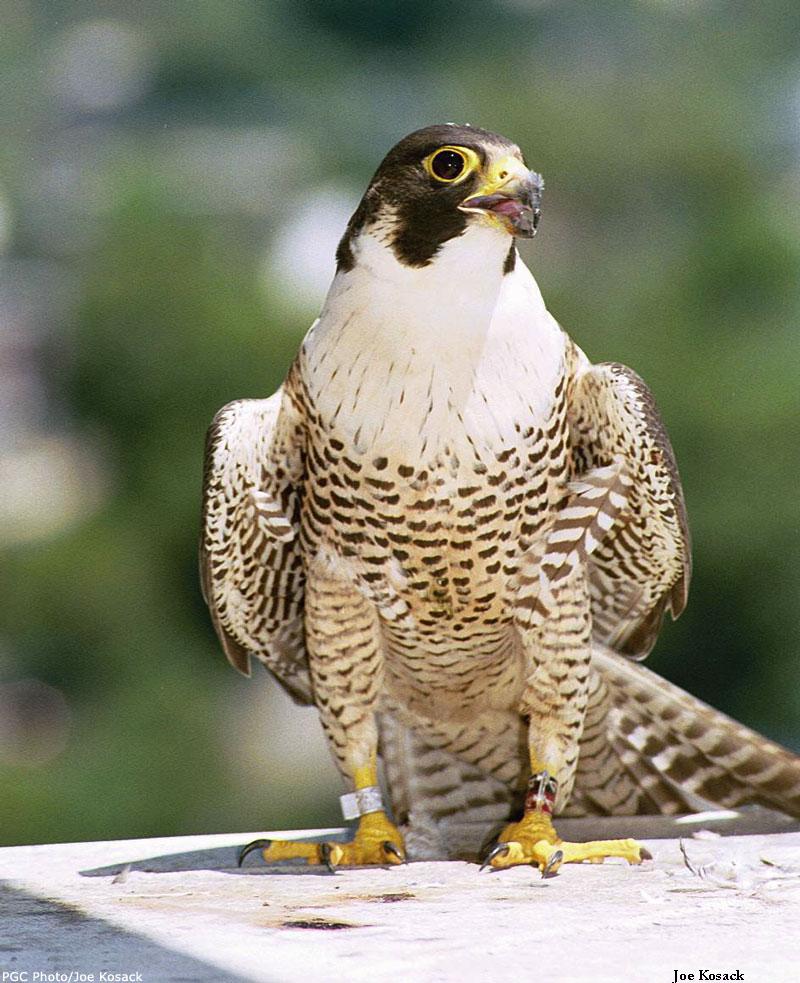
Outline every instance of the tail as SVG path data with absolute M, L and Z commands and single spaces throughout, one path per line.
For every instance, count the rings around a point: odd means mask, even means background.
M 711 807 L 734 808 L 753 803 L 800 819 L 800 758 L 680 689 L 640 664 L 632 662 L 606 648 L 595 648 L 592 659 L 593 667 L 592 689 L 581 745 L 575 788 L 565 815 L 681 814 Z
M 385 706 L 379 719 L 383 775 L 393 816 L 403 831 L 407 853 L 413 859 L 478 859 L 484 847 L 521 806 L 528 774 L 525 749 L 525 730 L 522 720 L 510 714 L 502 714 L 503 729 L 489 737 L 484 733 L 481 746 L 494 741 L 493 749 L 511 763 L 507 773 L 517 772 L 517 780 L 499 777 L 486 767 L 466 760 L 452 741 L 448 741 L 394 709 Z
M 572 796 L 562 814 L 569 817 L 592 816 L 676 815 L 716 808 L 732 809 L 755 804 L 800 819 L 800 757 L 705 704 L 641 665 L 600 646 L 593 649 L 589 699 Z M 412 727 L 389 711 L 381 716 L 382 760 L 395 819 L 404 826 L 410 854 L 417 858 L 474 857 L 482 844 L 519 810 L 524 783 L 503 781 L 460 756 L 456 750 Z M 520 719 L 519 738 L 507 727 L 509 756 L 518 755 L 518 774 L 524 777 L 527 767 L 523 723 Z

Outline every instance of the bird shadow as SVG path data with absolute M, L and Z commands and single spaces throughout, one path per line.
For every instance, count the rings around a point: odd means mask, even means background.
M 563 818 L 558 821 L 558 829 L 563 837 L 577 841 L 626 835 L 646 839 L 691 837 L 698 829 L 722 836 L 747 835 L 799 831 L 798 822 L 782 814 L 758 807 L 746 807 L 737 811 L 713 811 L 678 817 L 656 816 L 600 817 L 573 819 Z M 235 876 L 274 875 L 328 877 L 332 874 L 324 865 L 309 866 L 303 861 L 285 861 L 268 865 L 264 863 L 257 851 L 248 856 L 243 867 L 238 866 L 240 846 L 227 845 L 196 850 L 168 853 L 82 870 L 79 874 L 86 877 L 112 877 L 122 884 L 130 872 L 167 873 L 186 871 L 214 871 Z M 344 842 L 352 836 L 352 830 L 341 829 L 302 837 L 303 842 Z M 241 846 L 248 842 L 248 836 L 244 833 Z
M 81 870 L 80 875 L 86 877 L 114 877 L 122 884 L 131 872 L 166 873 L 189 871 L 212 871 L 239 876 L 250 876 L 268 873 L 274 875 L 332 876 L 326 866 L 309 866 L 303 861 L 285 861 L 269 865 L 260 860 L 258 853 L 250 854 L 241 868 L 238 864 L 240 846 L 222 846 L 205 849 L 163 854 Z M 336 833 L 328 832 L 324 835 L 303 837 L 303 842 L 315 843 L 324 842 L 342 842 L 348 838 L 348 830 Z M 248 839 L 243 837 L 242 847 Z

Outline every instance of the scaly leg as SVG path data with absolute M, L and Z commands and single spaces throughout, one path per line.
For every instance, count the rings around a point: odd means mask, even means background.
M 523 864 L 538 865 L 544 876 L 554 874 L 563 863 L 588 861 L 592 863 L 602 863 L 606 857 L 620 857 L 635 865 L 652 855 L 634 839 L 622 839 L 576 843 L 562 841 L 556 832 L 551 819 L 553 805 L 558 791 L 558 783 L 545 769 L 531 776 L 522 820 L 507 825 L 482 866 L 500 868 Z
M 275 841 L 263 839 L 253 841 L 241 850 L 239 856 L 239 867 L 250 852 L 259 850 L 266 863 L 295 859 L 305 859 L 309 865 L 325 864 L 330 868 L 342 865 L 346 866 L 398 864 L 404 862 L 403 842 L 400 833 L 381 808 L 371 811 L 362 812 L 354 838 L 350 843 L 308 843 L 300 841 Z M 362 808 L 368 809 L 380 801 L 380 796 L 375 794 L 377 789 L 377 772 L 374 764 L 359 770 L 355 777 L 356 800 L 366 790 Z
M 552 587 L 550 609 L 540 623 L 521 632 L 524 647 L 530 658 L 533 670 L 526 682 L 521 711 L 529 717 L 529 753 L 532 773 L 521 819 L 506 826 L 483 864 L 497 869 L 526 863 L 537 865 L 545 875 L 554 873 L 562 863 L 588 861 L 600 864 L 606 857 L 620 857 L 635 865 L 650 857 L 646 851 L 632 839 L 572 843 L 562 842 L 552 824 L 552 814 L 567 803 L 574 781 L 579 744 L 587 702 L 591 636 L 591 620 L 588 589 L 583 569 L 579 567 Z
M 360 817 L 352 842 L 315 844 L 304 842 L 257 840 L 242 849 L 239 864 L 249 853 L 259 849 L 266 863 L 292 859 L 305 859 L 309 864 L 344 865 L 396 864 L 404 862 L 405 854 L 402 836 L 383 809 L 376 768 L 378 736 L 374 710 L 382 679 L 382 651 L 377 616 L 373 607 L 351 584 L 334 578 L 315 565 L 309 571 L 306 589 L 306 636 L 315 697 L 324 729 L 343 775 L 352 782 L 354 792 L 346 797 L 351 808 L 348 818 Z

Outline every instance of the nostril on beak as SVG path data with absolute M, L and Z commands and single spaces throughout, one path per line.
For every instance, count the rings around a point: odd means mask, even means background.
M 505 171 L 500 172 L 499 177 L 502 180 L 508 177 L 508 172 L 504 170 Z

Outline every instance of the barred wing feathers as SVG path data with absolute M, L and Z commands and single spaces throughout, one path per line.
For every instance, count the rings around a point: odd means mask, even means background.
M 230 663 L 249 676 L 251 657 L 259 658 L 298 702 L 311 702 L 303 624 L 304 576 L 299 540 L 299 517 L 303 462 L 301 434 L 281 389 L 267 400 L 239 400 L 226 405 L 216 416 L 207 434 L 203 497 L 203 525 L 200 548 L 201 584 L 218 635 Z
M 595 640 L 635 659 L 645 658 L 655 643 L 666 609 L 676 618 L 685 607 L 691 573 L 691 546 L 682 489 L 673 450 L 650 391 L 634 371 L 614 362 L 590 366 L 587 362 L 572 387 L 568 412 L 576 478 L 624 460 L 630 480 L 627 507 L 590 557 L 589 570 Z

